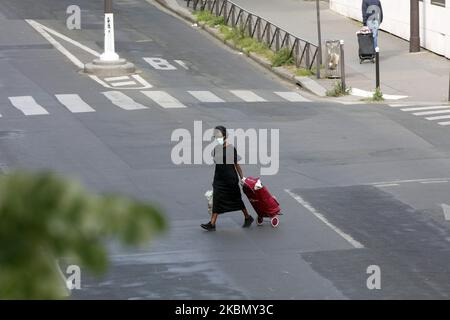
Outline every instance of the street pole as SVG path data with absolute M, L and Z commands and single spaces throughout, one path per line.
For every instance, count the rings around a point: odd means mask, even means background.
M 420 41 L 419 20 L 419 0 L 410 0 L 410 52 L 412 53 L 421 51 L 420 50 Z
M 341 84 L 343 92 L 346 92 L 346 81 L 345 70 L 345 66 L 344 47 L 344 40 L 340 40 L 340 53 L 341 77 Z
M 125 59 L 119 58 L 119 55 L 115 51 L 114 24 L 114 20 L 112 0 L 104 0 L 104 51 L 99 58 L 94 59 L 93 61 L 85 64 L 84 69 L 84 73 L 107 77 L 111 77 L 129 75 L 135 73 L 136 69 L 134 64 Z
M 380 89 L 380 71 L 379 54 L 379 48 L 377 47 L 375 48 L 376 54 L 376 89 Z
M 113 11 L 112 0 L 105 0 L 104 3 L 104 51 L 100 58 L 101 61 L 115 61 L 119 60 L 119 57 L 115 51 L 114 26 L 114 16 Z
M 322 46 L 321 31 L 320 12 L 320 5 L 319 0 L 316 0 L 317 21 L 318 43 L 318 49 L 317 58 L 317 78 L 320 79 L 320 68 L 322 64 Z

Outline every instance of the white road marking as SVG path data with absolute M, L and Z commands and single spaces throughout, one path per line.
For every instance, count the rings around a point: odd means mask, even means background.
M 27 116 L 30 115 L 45 115 L 49 114 L 46 110 L 35 101 L 33 97 L 29 96 L 19 96 L 15 97 L 9 97 L 9 99 L 13 105 L 15 107 L 18 109 Z
M 406 112 L 410 111 L 414 111 L 431 110 L 444 109 L 449 108 L 448 104 L 447 106 L 439 106 L 421 107 L 409 108 L 401 109 L 402 111 L 406 111 Z
M 141 91 L 142 93 L 164 108 L 188 108 L 184 105 L 179 101 L 167 93 L 163 91 Z
M 369 98 L 373 96 L 373 92 L 368 91 L 356 88 L 352 88 L 351 93 L 352 95 L 360 97 Z M 403 99 L 408 97 L 409 96 L 395 95 L 383 94 L 384 99 L 389 100 L 398 100 Z
M 295 200 L 310 212 L 317 218 L 327 225 L 329 227 L 352 245 L 353 247 L 358 248 L 364 248 L 364 246 L 359 242 L 353 238 L 353 237 L 339 229 L 339 228 L 330 223 L 327 219 L 310 204 L 307 202 L 300 196 L 294 193 L 290 190 L 286 189 L 285 191 Z
M 177 68 L 171 64 L 165 59 L 156 57 L 143 57 L 144 61 L 145 61 L 151 65 L 151 66 L 157 70 L 171 71 L 176 70 L 177 70 Z
M 109 82 L 118 81 L 128 80 L 131 79 L 127 76 L 118 76 L 116 77 L 112 77 L 104 78 L 104 80 Z
M 115 105 L 125 110 L 135 110 L 148 109 L 147 107 L 134 101 L 134 100 L 123 93 L 119 91 L 109 91 L 107 92 L 103 92 L 102 94 L 107 98 Z
M 65 56 L 76 66 L 80 69 L 84 69 L 84 63 L 80 60 L 68 50 L 60 43 L 56 40 L 49 34 L 52 34 L 57 37 L 68 42 L 77 47 L 91 54 L 96 57 L 100 57 L 100 53 L 62 34 L 35 21 L 30 19 L 24 20 L 29 24 L 39 33 L 51 44 L 59 51 Z M 122 89 L 135 90 L 139 90 L 152 88 L 152 85 L 150 84 L 139 75 L 130 75 L 143 86 L 139 87 L 127 88 Z M 102 80 L 97 77 L 93 75 L 89 75 L 89 77 L 103 86 L 107 88 L 115 88 L 110 86 Z
M 296 92 L 273 92 L 277 95 L 288 101 L 293 102 L 308 102 L 311 101 L 305 98 L 301 95 Z
M 446 180 L 442 180 L 440 181 L 424 181 L 419 183 L 424 184 L 436 184 L 443 183 L 447 183 L 450 181 Z
M 413 103 L 409 104 L 407 103 L 403 103 L 401 104 L 389 104 L 389 106 L 394 108 L 407 107 L 414 106 L 417 104 L 411 104 Z
M 446 119 L 450 119 L 450 115 L 443 115 L 445 116 L 440 116 L 428 117 L 425 119 L 430 120 L 439 120 Z
M 446 126 L 450 125 L 450 122 L 438 122 L 438 124 L 442 126 Z
M 140 76 L 138 75 L 131 75 L 131 77 L 138 81 L 142 86 L 140 87 L 128 87 L 120 88 L 120 90 L 136 90 L 149 89 L 153 87 L 153 86 Z M 115 87 L 111 86 L 103 80 L 107 80 L 106 79 L 102 80 L 98 77 L 94 75 L 89 75 L 90 78 L 97 82 L 104 87 L 112 89 L 115 89 Z
M 209 91 L 188 91 L 188 93 L 189 93 L 197 99 L 202 102 L 214 103 L 218 103 L 225 102 L 225 101 L 217 96 L 213 93 Z
M 41 28 L 57 37 L 87 52 L 96 57 L 100 57 L 100 53 L 84 45 L 79 42 L 72 39 L 48 27 L 39 23 L 35 22 L 35 23 L 39 24 Z
M 38 32 L 51 44 L 59 51 L 64 55 L 74 64 L 80 69 L 84 69 L 84 63 L 82 62 L 57 41 L 45 31 L 44 30 L 43 26 L 36 22 L 32 20 L 25 20 Z
M 418 116 L 425 115 L 442 114 L 446 113 L 450 113 L 450 109 L 446 109 L 444 110 L 431 111 L 421 112 L 414 113 L 412 114 Z
M 363 102 L 353 101 L 335 101 L 338 103 L 345 105 L 354 105 L 363 104 Z
M 143 88 L 140 89 L 144 89 L 150 88 L 154 87 L 139 75 L 134 74 L 132 75 L 131 76 L 131 77 L 138 81 L 142 86 L 143 84 Z
M 112 86 L 115 87 L 127 86 L 134 85 L 137 83 L 133 81 L 122 81 L 124 82 L 119 82 L 111 83 Z
M 446 204 L 442 204 L 441 206 L 443 210 L 445 220 L 448 221 L 450 220 L 450 206 Z
M 392 184 L 396 183 L 397 184 L 406 183 L 425 182 L 437 181 L 450 180 L 450 177 L 444 177 L 440 178 L 432 178 L 418 179 L 400 180 L 386 181 L 380 182 L 368 183 L 368 185 L 377 185 L 388 184 Z
M 70 111 L 74 113 L 96 112 L 95 111 L 95 110 L 82 100 L 79 95 L 75 94 L 57 94 L 55 96 L 61 104 L 62 104 Z
M 248 90 L 231 90 L 230 92 L 239 98 L 245 101 L 246 102 L 266 102 L 266 100 L 261 97 L 257 95 L 253 92 Z
M 392 184 L 382 184 L 374 185 L 377 187 L 388 187 L 399 186 L 399 184 L 394 183 Z
M 186 65 L 184 61 L 180 60 L 173 60 L 182 67 L 187 70 L 189 70 L 188 66 Z

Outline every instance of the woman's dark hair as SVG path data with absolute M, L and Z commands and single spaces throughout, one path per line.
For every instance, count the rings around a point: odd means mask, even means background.
M 225 127 L 223 126 L 216 126 L 215 129 L 216 130 L 220 131 L 222 134 L 222 135 L 224 138 L 225 140 L 227 137 L 227 131 Z

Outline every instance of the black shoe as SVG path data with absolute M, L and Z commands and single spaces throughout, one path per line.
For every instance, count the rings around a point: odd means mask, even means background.
M 254 218 L 251 216 L 248 217 L 250 218 L 246 218 L 243 226 L 241 227 L 246 228 L 247 228 L 251 226 L 251 225 L 254 221 Z
M 201 224 L 201 227 L 206 230 L 209 231 L 215 231 L 216 229 L 215 225 L 211 225 L 213 224 L 210 222 L 206 223 L 208 224 Z

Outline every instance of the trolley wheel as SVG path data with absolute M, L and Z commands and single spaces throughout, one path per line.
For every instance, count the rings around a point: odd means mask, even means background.
M 263 224 L 263 218 L 258 216 L 257 219 L 257 224 L 258 226 L 262 226 Z
M 277 217 L 273 217 L 271 220 L 271 224 L 273 228 L 274 226 L 274 228 L 278 227 L 279 223 L 279 218 Z
M 375 63 L 375 59 L 370 60 L 373 62 L 371 63 Z
M 364 63 L 363 62 L 363 59 L 360 59 L 360 64 Z

